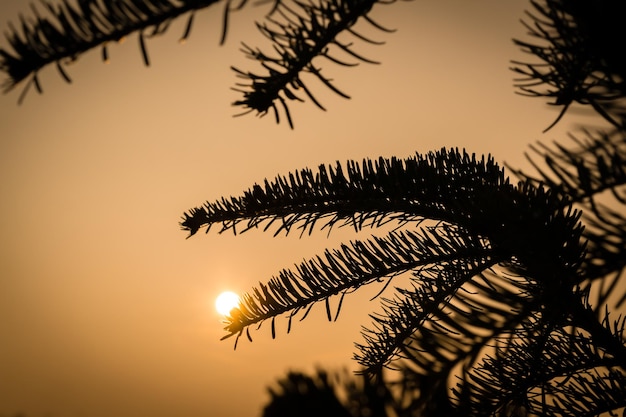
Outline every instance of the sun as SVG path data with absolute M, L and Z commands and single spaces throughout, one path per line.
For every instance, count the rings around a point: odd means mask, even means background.
M 240 301 L 239 296 L 235 293 L 231 291 L 224 291 L 216 298 L 215 305 L 217 312 L 221 315 L 226 316 L 230 314 L 231 310 L 239 305 Z

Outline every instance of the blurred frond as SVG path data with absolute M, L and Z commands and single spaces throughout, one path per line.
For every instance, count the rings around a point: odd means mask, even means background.
M 42 16 L 33 5 L 33 17 L 20 16 L 19 29 L 10 24 L 6 36 L 13 52 L 0 48 L 0 70 L 7 74 L 8 78 L 2 85 L 4 92 L 8 92 L 25 79 L 29 79 L 19 100 L 20 102 L 31 85 L 41 92 L 37 74 L 44 66 L 54 63 L 62 77 L 69 83 L 71 80 L 65 69 L 65 65 L 78 59 L 81 54 L 95 47 L 101 47 L 103 61 L 108 60 L 107 43 L 120 41 L 130 34 L 137 31 L 144 64 L 149 65 L 149 57 L 146 44 L 146 39 L 165 33 L 174 19 L 184 14 L 189 14 L 185 31 L 180 40 L 186 39 L 190 33 L 195 11 L 208 7 L 220 0 L 126 0 L 104 1 L 79 0 L 74 4 L 67 0 L 59 1 L 56 5 L 47 0 L 42 0 L 42 4 L 47 9 L 49 16 Z M 232 0 L 225 0 L 225 22 L 229 11 L 233 9 Z M 246 0 L 242 1 L 236 8 L 242 7 Z
M 244 44 L 242 49 L 248 58 L 259 62 L 267 73 L 262 75 L 233 68 L 238 76 L 247 81 L 241 83 L 236 90 L 243 93 L 244 98 L 233 103 L 246 109 L 243 114 L 254 111 L 263 116 L 271 109 L 274 113 L 277 123 L 280 119 L 279 113 L 283 110 L 289 124 L 293 129 L 293 123 L 288 106 L 288 101 L 304 101 L 302 96 L 306 96 L 320 109 L 325 110 L 323 105 L 315 97 L 300 75 L 304 73 L 311 75 L 332 91 L 345 98 L 350 97 L 337 88 L 329 78 L 321 73 L 321 68 L 312 61 L 316 58 L 324 58 L 329 62 L 345 66 L 355 66 L 359 62 L 376 63 L 353 50 L 352 43 L 338 39 L 340 34 L 348 34 L 358 40 L 376 44 L 381 43 L 365 37 L 352 28 L 359 19 L 365 20 L 378 29 L 389 31 L 370 19 L 368 15 L 372 7 L 379 0 L 294 0 L 293 2 L 277 1 L 275 7 L 265 23 L 258 23 L 257 26 L 261 33 L 272 42 L 274 53 L 268 54 Z
M 453 258 L 435 263 L 414 273 L 410 288 L 397 288 L 394 299 L 383 298 L 383 310 L 373 315 L 373 328 L 363 330 L 365 345 L 358 344 L 360 353 L 356 357 L 367 372 L 375 372 L 398 358 L 409 359 L 413 371 L 423 376 L 450 373 L 453 367 L 462 361 L 469 360 L 477 355 L 494 333 L 500 331 L 507 325 L 514 325 L 511 318 L 521 313 L 524 299 L 529 299 L 523 280 L 519 282 L 489 273 L 489 269 L 503 260 L 492 254 L 481 259 Z
M 368 378 L 364 376 L 356 376 L 345 370 L 335 372 L 317 368 L 314 374 L 310 375 L 300 372 L 290 371 L 268 389 L 271 398 L 269 403 L 263 409 L 262 417 L 288 417 L 295 416 L 302 417 L 313 416 L 318 417 L 324 415 L 330 416 L 365 417 L 399 417 L 404 415 L 396 412 L 399 408 L 396 402 L 402 398 L 396 399 L 382 375 L 376 378 Z
M 538 173 L 537 177 L 525 174 L 520 170 L 512 170 L 520 177 L 535 184 L 544 184 L 569 195 L 572 201 L 590 204 L 590 208 L 594 208 L 593 202 L 595 196 L 605 191 L 610 191 L 620 203 L 626 204 L 626 192 L 623 188 L 626 184 L 626 131 L 618 129 L 608 133 L 597 133 L 583 132 L 585 137 L 578 137 L 570 135 L 570 145 L 566 146 L 560 143 L 555 143 L 552 147 L 539 143 L 530 149 L 541 158 L 545 168 L 534 162 L 532 158 L 528 157 Z
M 526 322 L 527 331 L 522 330 L 516 334 L 511 333 L 507 339 L 499 345 L 494 353 L 487 357 L 472 371 L 463 387 L 472 398 L 472 415 L 498 415 L 504 410 L 519 409 L 531 415 L 553 416 L 572 415 L 600 415 L 605 412 L 616 411 L 626 406 L 626 376 L 623 371 L 623 355 L 618 357 L 587 333 L 579 331 L 566 331 L 565 327 L 551 329 L 544 327 L 541 331 L 536 323 Z M 613 333 L 612 329 L 604 328 L 607 333 Z M 623 332 L 623 323 L 617 333 Z
M 271 399 L 269 403 L 263 408 L 262 417 L 285 417 L 290 416 L 313 417 L 324 415 L 343 417 L 349 417 L 353 416 L 337 395 L 338 387 L 330 374 L 319 369 L 313 377 L 300 372 L 291 371 L 284 377 L 278 380 L 276 386 L 268 389 Z
M 521 94 L 526 95 L 554 99 L 550 104 L 561 107 L 561 112 L 554 122 L 548 129 L 558 122 L 571 104 L 576 103 L 591 106 L 598 114 L 617 127 L 623 126 L 626 119 L 626 109 L 623 102 L 626 97 L 626 66 L 623 56 L 626 39 L 623 35 L 622 29 L 626 23 L 626 4 L 620 1 L 610 0 L 531 0 L 535 11 L 528 13 L 530 22 L 524 22 L 530 36 L 536 39 L 536 43 L 519 40 L 514 41 L 524 51 L 540 59 L 537 63 L 514 62 L 513 70 L 522 76 L 516 82 Z
M 598 299 L 595 305 L 602 309 L 607 300 L 615 294 L 618 298 L 614 300 L 616 308 L 622 305 L 626 299 L 626 293 L 619 284 L 626 276 L 626 217 L 624 210 L 619 211 L 602 207 L 604 221 L 592 215 L 583 217 L 583 221 L 586 227 L 583 235 L 587 242 L 587 249 L 586 260 L 583 267 L 584 277 L 589 281 L 588 286 L 599 280 L 599 286 Z

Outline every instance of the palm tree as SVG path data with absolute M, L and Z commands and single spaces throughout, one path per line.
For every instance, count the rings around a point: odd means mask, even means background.
M 377 375 L 386 367 L 408 367 L 411 380 L 404 381 L 420 392 L 419 407 L 425 407 L 441 394 L 456 373 L 461 373 L 453 391 L 460 413 L 487 414 L 509 407 L 523 407 L 544 412 L 573 408 L 580 395 L 588 394 L 591 404 L 620 408 L 626 400 L 621 382 L 616 385 L 617 393 L 606 389 L 622 379 L 626 353 L 621 337 L 623 321 L 611 321 L 605 309 L 624 266 L 624 217 L 619 213 L 585 200 L 589 194 L 569 195 L 564 187 L 535 186 L 530 178 L 513 185 L 491 158 L 479 159 L 457 150 L 444 150 L 415 158 L 367 161 L 332 168 L 320 167 L 318 171 L 305 170 L 251 188 L 242 197 L 219 200 L 191 210 L 181 224 L 193 234 L 202 226 L 220 225 L 220 231 L 254 229 L 309 232 L 344 224 L 359 229 L 392 221 L 406 228 L 366 241 L 356 241 L 302 263 L 294 270 L 285 270 L 243 297 L 242 305 L 230 314 L 226 337 L 250 336 L 250 327 L 269 320 L 273 337 L 275 318 L 286 314 L 289 325 L 301 311 L 303 317 L 316 302 L 324 302 L 329 320 L 337 316 L 343 297 L 364 285 L 409 273 L 413 275 L 409 287 L 397 288 L 393 297 L 382 299 L 382 311 L 374 315 L 372 326 L 366 331 L 357 358 L 367 374 Z M 606 172 L 623 172 L 624 145 L 611 147 L 607 137 L 590 142 L 584 152 L 597 152 L 596 167 L 608 159 L 616 162 Z M 593 180 L 592 196 L 612 179 L 580 161 L 574 167 Z M 577 162 L 576 153 L 548 155 L 554 173 L 564 175 L 566 158 Z M 593 287 L 601 286 L 597 304 L 589 302 Z M 585 218 L 572 204 L 591 205 Z M 331 311 L 330 298 L 339 296 L 337 311 Z M 580 386 L 588 378 L 594 378 L 594 385 Z M 559 380 L 568 377 L 571 387 Z
M 193 236 L 201 227 L 217 225 L 221 231 L 260 229 L 265 231 L 310 233 L 336 226 L 377 227 L 393 221 L 398 227 L 386 236 L 347 244 L 278 274 L 243 297 L 242 305 L 230 315 L 225 338 L 250 334 L 250 327 L 269 321 L 273 338 L 276 317 L 285 316 L 290 328 L 293 317 L 305 316 L 314 304 L 324 302 L 329 321 L 337 317 L 344 297 L 366 284 L 385 280 L 388 286 L 398 274 L 412 274 L 409 286 L 397 287 L 392 297 L 381 299 L 382 310 L 374 315 L 356 356 L 366 375 L 381 375 L 385 367 L 400 370 L 400 391 L 417 394 L 409 401 L 394 402 L 397 415 L 596 415 L 626 407 L 624 321 L 609 314 L 624 302 L 619 284 L 626 262 L 626 218 L 623 214 L 626 156 L 623 103 L 625 72 L 610 45 L 616 34 L 599 23 L 626 17 L 613 2 L 533 2 L 535 12 L 527 26 L 531 34 L 546 44 L 516 43 L 542 61 L 536 64 L 515 63 L 514 70 L 522 76 L 518 84 L 522 94 L 554 98 L 553 105 L 564 106 L 561 115 L 575 102 L 590 106 L 614 126 L 610 132 L 585 133 L 553 148 L 539 145 L 533 149 L 544 163 L 534 176 L 512 169 L 520 181 L 515 184 L 493 159 L 448 149 L 403 160 L 382 158 L 297 172 L 255 185 L 238 197 L 209 202 L 186 213 L 181 224 Z M 600 202 L 608 191 L 614 198 L 614 209 Z M 331 307 L 332 296 L 340 297 L 335 312 Z
M 517 85 L 521 94 L 549 98 L 565 112 L 575 103 L 589 106 L 613 126 L 605 131 L 585 131 L 553 146 L 533 146 L 535 173 L 501 167 L 493 158 L 446 148 L 404 159 L 381 158 L 302 170 L 254 185 L 238 197 L 222 198 L 188 210 L 180 224 L 191 235 L 211 227 L 238 232 L 261 229 L 276 234 L 330 232 L 338 225 L 360 230 L 390 224 L 395 228 L 385 236 L 352 241 L 277 274 L 242 297 L 242 304 L 229 315 L 224 338 L 251 337 L 250 328 L 268 322 L 274 338 L 276 319 L 303 319 L 315 304 L 324 303 L 329 321 L 337 317 L 344 297 L 370 283 L 381 282 L 393 287 L 392 295 L 381 297 L 381 307 L 364 333 L 356 355 L 364 375 L 385 383 L 388 391 L 386 412 L 401 415 L 598 415 L 626 409 L 626 368 L 625 323 L 618 310 L 626 298 L 621 287 L 626 261 L 626 127 L 624 106 L 626 71 L 622 55 L 624 6 L 615 0 L 534 0 L 526 24 L 532 41 L 516 41 L 537 63 L 514 62 L 513 70 L 520 76 Z M 273 55 L 245 46 L 245 54 L 262 65 L 263 74 L 236 69 L 245 82 L 240 88 L 244 98 L 234 103 L 248 112 L 283 114 L 294 127 L 288 104 L 306 98 L 323 108 L 300 75 L 308 73 L 339 94 L 345 96 L 312 62 L 317 56 L 347 66 L 335 53 L 341 50 L 356 60 L 369 61 L 337 38 L 341 32 L 376 44 L 352 29 L 356 19 L 364 19 L 379 27 L 367 14 L 375 2 L 365 0 L 275 1 L 266 22 L 258 25 L 262 33 L 274 42 Z M 144 61 L 149 64 L 145 38 L 165 32 L 170 19 L 208 6 L 212 2 L 127 0 L 106 3 L 78 0 L 76 7 L 63 0 L 58 7 L 49 5 L 53 20 L 37 16 L 8 35 L 15 54 L 0 49 L 0 68 L 9 74 L 6 90 L 22 81 L 40 90 L 36 72 L 53 62 L 68 81 L 62 62 L 100 44 L 106 58 L 106 43 L 137 30 Z M 308 384 L 316 395 L 333 387 Z M 226 3 L 225 17 L 243 4 Z M 406 286 L 396 285 L 400 275 L 409 277 Z M 190 34 L 192 17 L 182 38 Z M 310 381 L 300 375 L 294 383 Z

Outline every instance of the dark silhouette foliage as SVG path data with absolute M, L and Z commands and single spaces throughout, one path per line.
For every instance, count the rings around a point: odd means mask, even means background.
M 562 111 L 553 124 L 557 122 L 572 104 L 577 103 L 590 106 L 603 117 L 617 127 L 622 129 L 626 112 L 623 100 L 626 94 L 626 60 L 623 54 L 625 43 L 622 29 L 626 23 L 626 4 L 618 0 L 552 0 L 540 1 L 532 0 L 533 11 L 529 13 L 530 21 L 525 23 L 531 37 L 538 42 L 515 40 L 517 45 L 540 60 L 536 63 L 527 63 L 515 62 L 514 70 L 522 76 L 517 84 L 522 94 L 554 99 L 550 104 L 562 107 Z
M 323 415 L 330 415 L 340 417 L 351 417 L 350 413 L 337 398 L 333 384 L 322 370 L 315 379 L 299 372 L 289 372 L 286 377 L 278 381 L 279 390 L 269 389 L 272 400 L 263 410 L 263 417 L 298 415 L 304 417 L 311 417 Z
M 372 314 L 355 357 L 362 366 L 361 380 L 331 381 L 330 374 L 320 370 L 314 377 L 292 372 L 280 380 L 265 411 L 268 416 L 313 414 L 404 416 L 507 416 L 616 415 L 626 409 L 626 373 L 625 318 L 619 313 L 626 299 L 623 280 L 626 263 L 626 136 L 624 38 L 625 5 L 619 0 L 533 0 L 525 22 L 530 40 L 514 40 L 529 56 L 529 62 L 513 62 L 519 93 L 548 99 L 562 109 L 554 124 L 574 105 L 587 106 L 609 123 L 607 130 L 585 130 L 553 145 L 534 144 L 528 156 L 535 172 L 500 166 L 492 157 L 450 148 L 406 158 L 375 159 L 302 170 L 254 185 L 239 196 L 213 200 L 184 213 L 180 226 L 192 236 L 202 229 L 236 232 L 260 230 L 276 234 L 328 232 L 345 225 L 357 231 L 389 224 L 396 226 L 387 235 L 352 241 L 278 273 L 243 296 L 241 304 L 227 318 L 224 338 L 245 336 L 252 341 L 251 330 L 268 323 L 275 338 L 275 321 L 284 316 L 290 330 L 294 317 L 303 320 L 315 305 L 323 302 L 329 321 L 337 318 L 344 298 L 365 285 L 381 281 L 392 294 L 380 296 L 380 310 Z M 375 44 L 352 28 L 357 20 L 365 20 L 385 31 L 370 18 L 371 0 L 274 0 L 264 23 L 257 24 L 262 34 L 274 42 L 273 55 L 244 45 L 244 54 L 261 64 L 263 73 L 235 70 L 244 81 L 238 88 L 244 97 L 234 103 L 248 112 L 283 114 L 293 128 L 289 104 L 307 99 L 323 108 L 301 76 L 307 73 L 335 92 L 346 97 L 312 61 L 317 57 L 342 65 L 372 61 L 337 39 L 341 33 Z M 22 19 L 22 31 L 12 28 L 7 36 L 14 52 L 0 50 L 0 69 L 8 74 L 7 91 L 22 81 L 40 90 L 36 72 L 54 62 L 64 78 L 63 59 L 75 59 L 85 50 L 99 45 L 106 55 L 106 42 L 137 31 L 145 63 L 149 62 L 144 38 L 164 32 L 170 19 L 209 6 L 208 1 L 124 0 L 106 3 L 80 0 L 75 7 L 62 0 L 57 8 L 45 2 L 53 18 Z M 246 4 L 225 3 L 227 13 Z M 409 279 L 398 285 L 400 274 Z
M 322 369 L 317 369 L 315 373 L 311 376 L 301 372 L 291 371 L 284 377 L 278 380 L 275 387 L 268 388 L 270 400 L 263 410 L 262 417 L 276 417 L 297 416 L 301 417 L 325 415 L 329 416 L 364 417 L 382 417 L 387 415 L 387 409 L 396 399 L 390 392 L 392 385 L 383 383 L 383 379 L 373 379 L 362 376 L 348 375 L 346 371 L 330 373 Z
M 225 41 L 230 13 L 244 7 L 248 0 L 119 0 L 108 2 L 89 0 L 78 0 L 76 4 L 63 0 L 57 4 L 43 2 L 49 16 L 42 15 L 33 7 L 33 17 L 28 18 L 21 16 L 19 29 L 12 26 L 6 36 L 13 50 L 0 49 L 0 70 L 9 75 L 2 85 L 4 92 L 10 91 L 22 82 L 26 83 L 18 102 L 22 101 L 28 90 L 33 86 L 39 93 L 43 91 L 37 73 L 46 66 L 54 64 L 64 80 L 70 83 L 71 79 L 65 68 L 65 63 L 77 60 L 85 51 L 99 47 L 104 61 L 108 60 L 107 44 L 117 42 L 136 32 L 144 64 L 149 66 L 148 39 L 166 33 L 172 21 L 183 15 L 187 15 L 187 24 L 180 39 L 185 40 L 191 33 L 195 12 L 219 3 L 223 5 L 223 22 L 221 43 Z M 274 53 L 268 54 L 244 44 L 242 49 L 248 58 L 259 62 L 265 74 L 232 68 L 243 81 L 234 88 L 244 95 L 232 104 L 244 108 L 243 114 L 253 111 L 264 116 L 271 109 L 278 123 L 282 110 L 292 128 L 293 124 L 287 101 L 304 101 L 295 91 L 300 91 L 321 109 L 325 108 L 314 96 L 303 80 L 302 74 L 309 74 L 336 93 L 346 98 L 350 97 L 338 89 L 313 61 L 317 57 L 342 66 L 354 66 L 359 62 L 374 62 L 355 51 L 351 42 L 341 41 L 337 38 L 340 33 L 359 41 L 374 44 L 382 43 L 358 33 L 353 27 L 358 20 L 363 20 L 382 31 L 390 32 L 368 16 L 375 0 L 344 1 L 340 0 L 325 0 L 312 2 L 268 0 L 272 5 L 264 23 L 257 24 L 260 33 L 272 41 Z M 391 4 L 394 0 L 381 2 Z

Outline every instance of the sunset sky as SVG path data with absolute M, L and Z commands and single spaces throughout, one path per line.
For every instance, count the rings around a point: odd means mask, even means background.
M 305 167 L 369 157 L 404 157 L 445 147 L 462 147 L 479 154 L 488 153 L 515 166 L 526 166 L 523 153 L 537 140 L 561 139 L 574 117 L 568 115 L 556 129 L 542 133 L 558 114 L 541 100 L 516 95 L 509 60 L 524 57 L 510 39 L 526 35 L 519 20 L 530 5 L 526 0 L 418 0 L 377 6 L 370 15 L 384 26 L 398 29 L 391 35 L 362 26 L 364 32 L 387 44 L 375 47 L 355 41 L 355 49 L 383 64 L 344 68 L 320 59 L 323 72 L 353 99 L 342 99 L 312 79 L 309 86 L 329 111 L 321 111 L 310 102 L 290 106 L 296 129 L 274 123 L 273 115 L 233 117 L 239 110 L 229 104 L 241 97 L 231 89 L 238 80 L 229 66 L 258 70 L 239 50 L 241 41 L 270 50 L 252 23 L 268 9 L 251 6 L 233 15 L 226 45 L 218 46 L 222 6 L 198 12 L 189 42 L 179 46 L 186 19 L 177 20 L 165 35 L 147 42 L 152 66 L 144 67 L 136 35 L 109 49 L 110 63 L 102 64 L 99 50 L 88 53 L 66 68 L 74 83 L 66 84 L 53 66 L 40 72 L 44 95 L 31 91 L 21 106 L 16 105 L 21 88 L 0 96 L 0 248 L 0 417 L 22 413 L 27 417 L 232 417 L 257 416 L 269 398 L 265 389 L 289 370 L 311 371 L 316 366 L 357 369 L 351 358 L 362 327 L 370 324 L 367 314 L 378 309 L 378 301 L 368 301 L 380 286 L 346 298 L 338 322 L 328 324 L 322 304 L 286 335 L 286 319 L 278 322 L 278 338 L 272 341 L 268 325 L 252 333 L 254 343 L 242 339 L 233 351 L 233 340 L 219 341 L 224 333 L 213 301 L 222 290 L 241 293 L 278 272 L 341 242 L 368 236 L 376 230 L 366 230 L 356 237 L 351 230 L 338 230 L 327 239 L 325 232 L 302 238 L 250 232 L 239 236 L 200 233 L 188 241 L 178 222 L 185 211 L 206 201 L 239 194 L 256 182 Z M 0 28 L 5 31 L 21 12 L 30 15 L 29 0 L 0 1 Z

